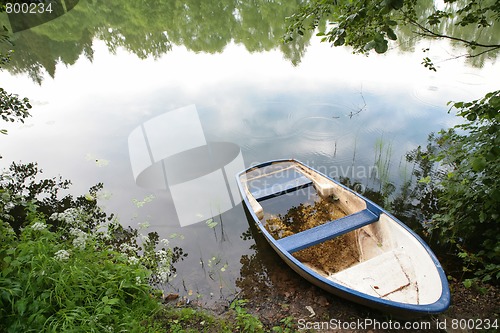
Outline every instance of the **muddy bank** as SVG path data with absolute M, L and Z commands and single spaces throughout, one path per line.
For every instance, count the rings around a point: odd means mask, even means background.
M 472 330 L 451 329 L 453 322 L 457 323 L 461 320 L 476 319 L 475 323 L 486 324 L 486 320 L 500 325 L 500 292 L 498 287 L 484 285 L 484 294 L 475 288 L 465 288 L 461 282 L 455 280 L 449 284 L 452 294 L 452 303 L 449 309 L 443 314 L 425 316 L 409 323 L 397 320 L 381 312 L 353 303 L 332 295 L 309 283 L 292 270 L 276 255 L 270 255 L 263 258 L 247 258 L 246 269 L 247 277 L 241 279 L 237 282 L 240 292 L 236 297 L 250 301 L 246 305 L 247 312 L 258 317 L 269 331 L 275 326 L 279 326 L 284 318 L 291 317 L 295 328 L 305 331 L 309 328 L 315 328 L 315 332 L 400 332 L 402 325 L 415 325 L 407 332 L 468 332 Z M 222 316 L 228 311 L 230 300 L 220 300 L 209 305 L 198 305 L 215 314 Z M 274 267 L 274 270 L 266 270 L 265 267 Z M 352 325 L 347 330 L 344 325 Z M 263 266 L 255 264 L 265 262 Z M 319 330 L 317 325 L 323 325 Z
M 288 273 L 285 269 L 280 278 L 280 286 L 272 288 L 266 288 L 260 293 L 254 293 L 250 295 L 240 295 L 249 299 L 248 311 L 260 318 L 263 323 L 269 327 L 279 324 L 280 320 L 289 316 L 293 317 L 297 328 L 320 326 L 319 332 L 393 332 L 400 331 L 398 325 L 406 325 L 405 321 L 398 321 L 385 314 L 331 295 L 293 275 L 293 271 Z M 412 321 L 413 332 L 467 332 L 471 330 L 452 330 L 452 323 L 461 324 L 456 320 L 479 319 L 476 323 L 487 324 L 482 320 L 496 321 L 500 326 L 500 294 L 498 288 L 491 286 L 485 286 L 486 290 L 484 294 L 476 289 L 466 288 L 459 282 L 452 282 L 450 286 L 452 293 L 452 304 L 448 310 L 442 314 L 423 317 Z M 347 330 L 345 325 L 349 325 Z
M 471 288 L 465 288 L 461 282 L 453 282 L 449 284 L 452 291 L 452 304 L 446 312 L 438 315 L 431 315 L 407 322 L 395 319 L 388 315 L 329 294 L 307 282 L 285 266 L 282 270 L 276 270 L 275 276 L 271 277 L 276 282 L 272 285 L 260 285 L 240 293 L 237 298 L 250 300 L 246 306 L 247 312 L 258 317 L 269 332 L 274 326 L 279 326 L 284 318 L 290 317 L 295 329 L 302 331 L 327 332 L 399 332 L 408 325 L 412 329 L 406 330 L 413 332 L 468 332 L 482 330 L 454 329 L 454 326 L 467 325 L 466 319 L 474 319 L 473 325 L 486 327 L 487 322 L 500 324 L 500 293 L 498 288 L 490 285 L 483 285 L 484 292 Z M 228 310 L 229 303 L 222 300 L 205 308 L 217 315 L 224 315 Z

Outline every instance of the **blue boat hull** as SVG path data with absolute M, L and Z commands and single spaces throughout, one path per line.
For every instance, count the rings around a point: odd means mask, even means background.
M 441 313 L 449 307 L 450 301 L 450 292 L 445 274 L 438 260 L 430 248 L 422 239 L 403 223 L 374 203 L 323 174 L 295 160 L 276 160 L 261 164 L 240 172 L 237 176 L 237 182 L 244 202 L 254 222 L 271 246 L 284 261 L 296 272 L 311 283 L 330 293 L 351 301 L 403 318 L 408 318 L 431 314 Z M 343 234 L 363 228 L 373 222 L 378 223 L 385 223 L 397 233 L 399 238 L 407 237 L 412 246 L 416 246 L 420 252 L 420 257 L 414 258 L 412 262 L 421 262 L 430 267 L 428 272 L 416 274 L 432 280 L 425 282 L 429 285 L 437 284 L 437 290 L 432 291 L 433 296 L 429 296 L 430 301 L 426 300 L 425 290 L 421 290 L 422 305 L 417 296 L 417 301 L 406 302 L 399 300 L 392 300 L 388 297 L 384 297 L 349 286 L 349 274 L 339 274 L 347 283 L 337 282 L 336 276 L 330 277 L 320 273 L 298 260 L 293 254 L 305 248 L 316 245 Z M 294 164 L 309 178 L 320 177 L 323 181 L 327 180 L 336 186 L 340 192 L 357 196 L 365 205 L 357 210 L 361 210 L 347 217 L 340 223 L 329 223 L 297 235 L 289 236 L 283 239 L 275 239 L 265 227 L 263 221 L 263 213 L 258 200 L 264 200 L 307 186 L 306 182 L 300 177 L 287 182 L 283 182 L 275 193 L 266 193 L 266 189 L 249 189 L 249 183 L 246 178 L 251 172 L 257 173 L 269 166 L 279 165 L 281 163 L 289 163 Z M 314 185 L 318 191 L 322 191 L 321 185 L 316 182 Z M 425 288 L 424 282 L 420 282 L 420 288 Z M 376 214 L 376 222 L 370 214 Z M 367 274 L 372 274 L 368 267 Z M 363 266 L 359 264 L 358 270 Z M 356 204 L 352 199 L 351 204 Z

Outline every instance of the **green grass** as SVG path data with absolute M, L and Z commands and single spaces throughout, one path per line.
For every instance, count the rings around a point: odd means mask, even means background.
M 252 333 L 269 332 L 274 332 L 285 333 L 298 332 L 294 328 L 294 321 L 293 317 L 287 317 L 282 319 L 279 324 L 272 327 L 265 327 L 261 321 L 255 316 L 249 313 L 245 307 L 247 300 L 240 299 L 232 301 L 227 312 L 221 315 L 217 315 L 202 309 L 186 307 L 181 307 L 165 306 L 155 317 L 155 321 L 161 325 L 162 332 L 170 332 L 174 333 L 189 332 L 221 333 L 244 332 Z
M 162 292 L 151 286 L 163 285 L 172 274 L 172 263 L 175 250 L 167 247 L 168 242 L 162 242 L 156 233 L 140 234 L 140 230 L 123 228 L 113 216 L 107 216 L 97 204 L 97 193 L 103 185 L 94 186 L 87 195 L 75 198 L 68 196 L 60 198 L 57 191 L 68 188 L 69 182 L 61 179 L 37 180 L 36 175 L 40 172 L 35 164 L 14 165 L 7 171 L 0 173 L 0 332 L 207 332 L 293 332 L 292 320 L 288 318 L 274 327 L 265 328 L 260 319 L 249 313 L 246 308 L 247 300 L 234 300 L 223 315 L 215 315 L 203 309 L 184 307 L 178 308 L 162 304 Z M 159 250 L 160 243 L 166 246 Z
M 75 248 L 64 239 L 62 232 L 51 232 L 48 227 L 43 228 L 43 222 L 37 221 L 25 227 L 18 237 L 7 223 L 1 222 L 2 243 L 0 249 L 1 270 L 0 279 L 0 330 L 7 332 L 115 332 L 123 331 L 136 332 L 155 332 L 154 325 L 148 323 L 148 319 L 160 310 L 161 306 L 153 290 L 147 282 L 149 271 L 139 264 L 133 265 L 129 264 L 126 256 L 108 248 L 99 248 L 100 244 L 96 241 L 89 241 L 83 248 Z

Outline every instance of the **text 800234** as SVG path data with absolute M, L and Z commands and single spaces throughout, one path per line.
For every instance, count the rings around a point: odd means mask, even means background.
M 52 13 L 53 9 L 52 8 L 52 2 L 48 1 L 26 1 L 24 2 L 7 2 L 5 5 L 5 11 L 9 14 L 35 14 Z
M 36 26 L 46 23 L 63 15 L 74 8 L 79 2 L 79 0 L 7 0 L 3 6 L 2 11 L 6 12 L 10 22 L 12 31 L 14 33 L 35 27 Z

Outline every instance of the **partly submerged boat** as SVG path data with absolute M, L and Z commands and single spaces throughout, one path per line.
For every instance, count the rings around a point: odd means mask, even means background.
M 444 312 L 450 304 L 450 292 L 446 277 L 440 263 L 427 244 L 407 226 L 380 207 L 364 197 L 321 173 L 296 160 L 278 160 L 261 164 L 240 172 L 237 176 L 237 182 L 244 201 L 257 226 L 274 249 L 290 267 L 307 280 L 329 292 L 352 301 L 403 317 Z

